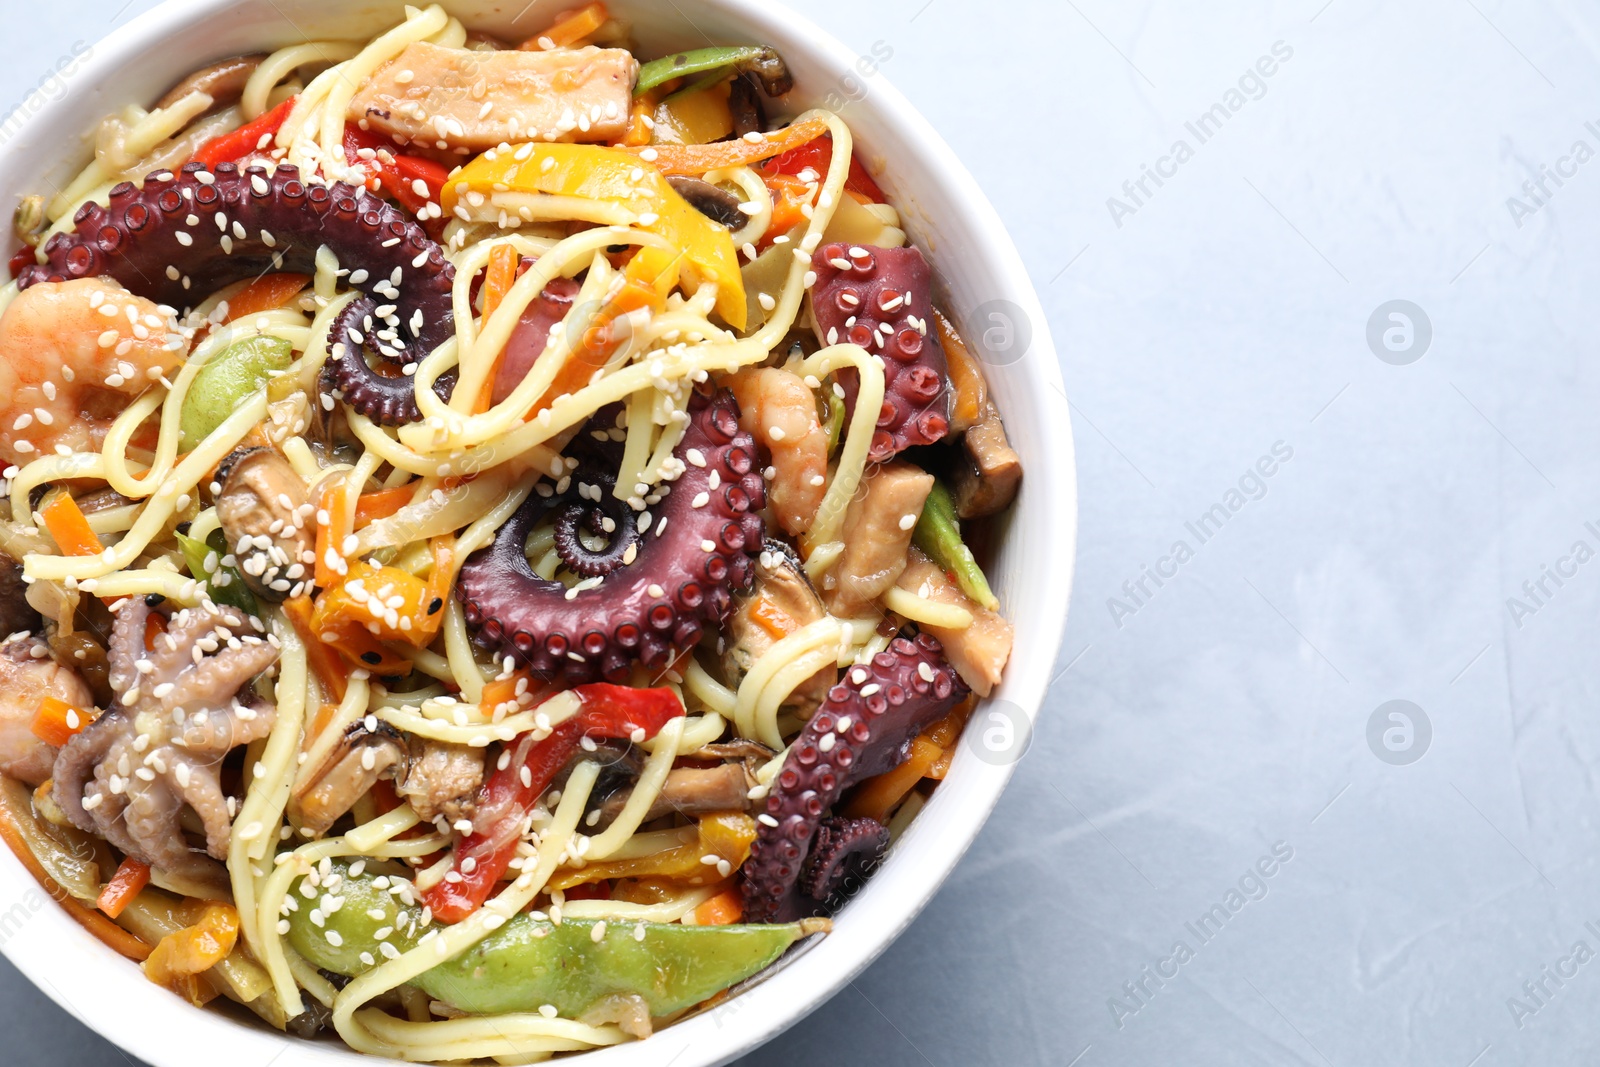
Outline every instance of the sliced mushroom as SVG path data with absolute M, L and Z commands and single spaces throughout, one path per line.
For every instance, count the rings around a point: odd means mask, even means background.
M 27 600 L 28 585 L 24 582 L 22 565 L 10 555 L 0 550 L 0 637 L 19 633 L 36 631 L 41 624 L 41 616 Z
M 734 125 L 733 134 L 735 138 L 742 138 L 751 133 L 764 133 L 767 125 L 767 117 L 761 94 L 751 76 L 747 74 L 735 77 L 731 84 L 728 102 Z
M 731 230 L 736 230 L 744 226 L 748 220 L 740 210 L 740 199 L 731 193 L 703 180 L 690 177 L 674 176 L 667 179 L 672 187 L 703 215 Z
M 213 107 L 229 106 L 240 98 L 250 77 L 266 57 L 264 53 L 227 58 L 195 72 L 173 87 L 156 105 L 157 110 L 168 107 L 193 92 L 202 92 L 213 98 Z
M 694 752 L 688 754 L 685 758 L 692 760 L 753 761 L 759 766 L 776 757 L 776 752 L 757 741 L 739 738 L 730 741 L 709 744 Z
M 711 768 L 677 767 L 670 771 L 659 793 L 644 817 L 644 823 L 669 815 L 678 814 L 693 818 L 716 812 L 749 811 L 754 803 L 748 795 L 758 782 L 744 763 L 725 763 Z M 619 816 L 633 793 L 631 786 L 611 794 L 601 806 L 597 827 L 607 826 Z
M 380 721 L 376 730 L 369 730 L 365 722 L 354 723 L 324 763 L 322 769 L 302 787 L 295 799 L 301 826 L 314 835 L 324 834 L 382 779 L 391 777 L 401 798 L 408 800 L 420 818 L 431 823 L 442 814 L 451 823 L 472 817 L 484 776 L 482 751 L 407 735 Z
M 793 548 L 784 542 L 768 539 L 757 560 L 756 577 L 750 592 L 739 598 L 725 628 L 729 638 L 723 656 L 724 673 L 730 684 L 737 686 L 756 662 L 786 634 L 826 617 L 828 611 Z M 824 667 L 794 690 L 786 704 L 806 716 L 822 702 L 837 679 L 836 667 Z
M 775 48 L 764 48 L 757 58 L 736 65 L 737 72 L 753 74 L 761 83 L 763 89 L 769 96 L 778 97 L 783 96 L 793 89 L 795 83 L 791 72 Z
M 985 401 L 978 421 L 966 431 L 962 438 L 963 450 L 954 472 L 953 489 L 958 515 L 964 520 L 997 514 L 1009 506 L 1015 498 L 1022 475 L 1022 465 L 1019 455 L 1011 448 L 998 410 L 992 402 Z
M 229 547 L 237 559 L 244 582 L 254 594 L 266 600 L 282 601 L 304 578 L 315 561 L 315 528 L 304 482 L 280 453 L 268 447 L 236 450 L 220 466 L 217 480 L 222 487 L 216 502 L 218 516 Z

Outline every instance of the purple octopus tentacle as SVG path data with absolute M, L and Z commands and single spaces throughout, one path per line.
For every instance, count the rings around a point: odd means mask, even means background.
M 598 584 L 574 591 L 559 582 L 539 578 L 526 557 L 526 539 L 541 518 L 558 509 L 582 513 L 593 507 L 593 487 L 610 483 L 597 467 L 579 467 L 562 491 L 533 495 L 498 532 L 494 543 L 469 557 L 460 573 L 456 591 L 478 640 L 542 675 L 576 685 L 596 680 L 626 681 L 636 663 L 653 670 L 665 669 L 677 653 L 697 643 L 706 625 L 719 625 L 731 608 L 732 592 L 746 589 L 754 573 L 752 557 L 760 552 L 765 528 L 759 513 L 765 502 L 760 446 L 737 426 L 737 406 L 730 393 L 722 391 L 710 398 L 698 395 L 690 404 L 690 424 L 674 455 L 683 463 L 678 480 L 662 485 L 666 495 L 649 513 L 625 513 L 601 562 L 621 543 L 616 567 L 596 576 Z
M 221 287 L 274 271 L 314 273 L 317 250 L 325 244 L 351 270 L 346 282 L 363 293 L 337 321 L 328 341 L 338 355 L 329 361 L 326 383 L 342 391 L 355 409 L 379 422 L 414 421 L 418 416 L 408 377 L 384 377 L 367 364 L 366 351 L 401 367 L 416 363 L 453 334 L 453 267 L 438 244 L 404 212 L 375 195 L 342 182 L 305 181 L 293 165 L 239 167 L 223 162 L 212 171 L 192 162 L 178 172 L 154 171 L 140 187 L 126 181 L 112 189 L 108 205 L 86 204 L 76 213 L 74 232 L 58 234 L 44 245 L 45 261 L 22 269 L 18 288 L 95 276 L 110 276 L 130 291 L 175 308 L 191 306 Z M 403 390 L 410 406 L 395 398 Z
M 932 329 L 933 300 L 931 267 L 918 249 L 850 246 L 833 242 L 818 249 L 812 261 L 817 280 L 812 292 L 817 335 L 825 344 L 853 343 L 884 359 L 885 368 L 885 396 L 868 456 L 872 462 L 883 462 L 908 447 L 935 443 L 948 433 L 950 391 L 945 353 Z M 847 409 L 852 412 L 859 384 L 854 369 L 839 372 Z
M 830 818 L 820 821 L 799 887 L 806 896 L 835 910 L 858 889 L 860 884 L 881 861 L 890 843 L 889 830 L 873 818 Z
M 808 895 L 803 880 L 818 888 L 817 878 L 807 878 L 807 870 L 826 875 L 826 856 L 822 868 L 810 867 L 811 856 L 818 848 L 819 826 L 847 788 L 902 764 L 909 756 L 913 738 L 967 696 L 968 688 L 945 659 L 941 644 L 928 633 L 912 638 L 898 637 L 868 664 L 851 667 L 795 741 L 764 805 L 768 820 L 761 821 L 755 843 L 740 875 L 748 922 L 786 922 L 828 912 L 836 902 Z

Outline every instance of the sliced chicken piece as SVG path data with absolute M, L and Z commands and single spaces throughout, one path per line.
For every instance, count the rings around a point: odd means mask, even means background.
M 529 141 L 605 142 L 622 138 L 628 123 L 638 63 L 627 50 L 590 47 L 549 51 L 484 51 L 418 42 L 410 45 L 363 84 L 353 97 L 347 117 L 406 142 L 416 141 L 441 149 L 485 150 L 502 143 Z
M 758 782 L 743 763 L 726 763 L 712 768 L 679 767 L 670 771 L 660 792 L 642 821 L 647 822 L 672 814 L 680 814 L 693 818 L 712 813 L 750 810 L 754 803 L 748 795 Z M 622 811 L 632 794 L 631 786 L 613 793 L 602 805 L 598 826 L 609 825 Z
M 984 608 L 973 601 L 934 563 L 916 547 L 911 547 L 909 564 L 897 580 L 899 587 L 935 603 L 960 607 L 972 615 L 973 622 L 963 630 L 922 625 L 921 627 L 943 643 L 945 655 L 964 681 L 981 697 L 987 697 L 999 681 L 1012 649 L 1014 633 L 1011 624 L 998 613 Z
M 781 541 L 768 540 L 757 560 L 756 579 L 749 594 L 739 597 L 725 629 L 730 638 L 723 659 L 724 674 L 731 685 L 737 687 L 751 667 L 783 637 L 825 617 L 828 611 L 792 548 Z M 805 717 L 820 705 L 837 679 L 837 668 L 829 665 L 795 688 L 787 704 Z
M 978 421 L 963 434 L 963 456 L 956 466 L 953 482 L 953 489 L 958 515 L 964 520 L 997 514 L 1008 507 L 1014 499 L 1022 476 L 1022 464 L 1019 456 L 1010 446 L 999 412 L 993 403 L 985 401 Z
M 905 568 L 913 531 L 934 483 L 934 476 L 907 462 L 895 461 L 870 470 L 847 511 L 841 536 L 846 548 L 823 584 L 830 612 L 841 618 L 858 618 L 886 591 L 893 586 Z
M 36 787 L 51 777 L 57 751 L 32 733 L 32 725 L 44 696 L 54 697 L 84 712 L 93 713 L 94 701 L 89 687 L 77 674 L 53 660 L 48 645 L 36 637 L 24 635 L 7 641 L 0 648 L 0 773 Z

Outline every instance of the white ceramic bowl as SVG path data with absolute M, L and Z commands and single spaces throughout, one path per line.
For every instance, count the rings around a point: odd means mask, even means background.
M 1042 310 L 1014 247 L 984 195 L 942 139 L 871 64 L 784 6 L 761 0 L 611 0 L 612 9 L 635 20 L 637 40 L 655 54 L 712 43 L 766 43 L 778 48 L 797 75 L 799 104 L 837 104 L 858 138 L 858 148 L 905 217 L 914 241 L 931 255 L 945 304 L 969 338 L 991 328 L 1027 330 L 1032 338 L 1022 358 L 989 369 L 990 383 L 1027 471 L 990 575 L 1018 634 L 1011 664 L 991 704 L 1027 730 L 1046 692 L 1064 623 L 1075 549 L 1076 491 L 1068 406 Z M 170 0 L 80 54 L 63 57 L 59 76 L 0 128 L 0 202 L 62 186 L 87 159 L 87 138 L 101 117 L 131 101 L 150 102 L 190 70 L 216 58 L 319 38 L 372 36 L 402 17 L 399 0 Z M 818 1006 L 868 965 L 911 923 L 975 838 L 1014 769 L 964 744 L 945 782 L 862 891 L 839 915 L 834 933 L 722 1006 L 662 1031 L 648 1041 L 585 1054 L 584 1067 L 630 1067 L 647 1064 L 704 1067 L 723 1064 L 769 1040 Z M 280 1056 L 298 1067 L 350 1067 L 370 1060 L 331 1044 L 299 1041 L 216 1012 L 194 1009 L 143 979 L 141 973 L 79 928 L 42 893 L 10 853 L 0 848 L 0 949 L 57 1003 L 104 1036 L 155 1067 L 264 1067 Z M 569 0 L 446 0 L 444 6 L 472 27 L 518 40 L 543 26 Z M 1008 301 L 1021 320 L 1010 324 L 989 318 L 995 300 Z

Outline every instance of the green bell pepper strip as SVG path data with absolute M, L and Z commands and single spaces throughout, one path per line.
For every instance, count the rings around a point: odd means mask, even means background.
M 936 481 L 928 497 L 913 534 L 913 540 L 934 562 L 954 578 L 963 591 L 982 607 L 994 611 L 998 606 L 998 600 L 993 593 L 982 570 L 962 537 L 960 523 L 953 497 L 942 482 Z
M 266 335 L 241 339 L 212 357 L 198 373 L 191 384 L 180 411 L 180 445 L 185 451 L 194 449 L 250 396 L 265 384 L 272 373 L 287 370 L 293 359 L 293 349 L 288 341 Z
M 191 575 L 206 584 L 209 596 L 215 603 L 234 607 L 252 615 L 259 615 L 259 607 L 253 595 L 245 584 L 242 575 L 234 568 L 225 566 L 220 562 L 228 553 L 225 535 L 219 528 L 204 542 L 180 533 L 175 535 Z M 218 562 L 215 568 L 207 570 L 205 564 L 214 553 Z
M 810 920 L 796 924 L 699 926 L 611 921 L 596 940 L 597 920 L 567 919 L 559 925 L 521 913 L 465 953 L 425 972 L 411 983 L 432 998 L 473 1016 L 532 1012 L 552 1004 L 563 1018 L 578 1019 L 610 995 L 639 995 L 655 1019 L 681 1012 L 762 971 L 803 937 L 832 928 L 826 921 Z M 330 916 L 316 909 L 329 903 L 327 886 L 318 906 L 302 898 L 300 908 L 289 916 L 288 943 L 318 968 L 352 977 L 365 973 L 386 957 L 382 944 L 404 953 L 426 937 L 420 907 L 403 905 L 371 875 L 351 876 L 347 866 L 336 863 L 338 908 Z

